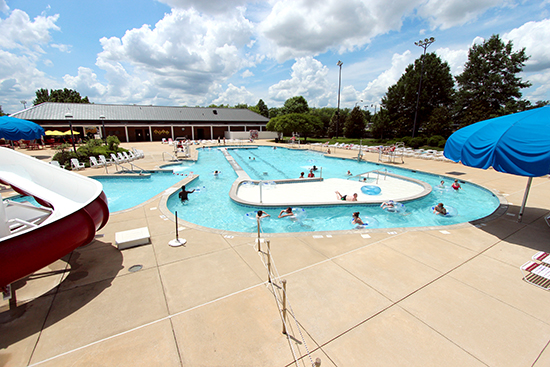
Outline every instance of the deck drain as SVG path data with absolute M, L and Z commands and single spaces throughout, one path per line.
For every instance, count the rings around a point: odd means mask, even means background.
M 131 266 L 128 270 L 130 272 L 136 272 L 142 269 L 144 267 L 141 265 L 135 265 Z

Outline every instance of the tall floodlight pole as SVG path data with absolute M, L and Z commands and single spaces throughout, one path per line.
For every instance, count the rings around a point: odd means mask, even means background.
M 419 42 L 415 42 L 415 45 L 423 48 L 423 54 L 421 66 L 421 71 L 417 96 L 415 114 L 413 127 L 412 136 L 414 138 L 417 120 L 419 101 L 422 83 L 424 64 L 426 50 L 434 41 L 435 43 L 435 38 L 433 37 L 428 38 L 421 40 L 417 41 Z
M 106 139 L 107 135 L 106 137 L 105 122 L 106 117 L 104 115 L 100 115 L 100 117 L 99 117 L 102 122 L 103 132 L 103 134 L 102 134 L 105 144 L 107 144 Z
M 339 60 L 337 63 L 337 66 L 339 66 L 339 80 L 338 95 L 337 112 L 336 131 L 336 138 L 338 138 L 339 132 L 339 126 L 340 116 L 339 112 L 340 108 L 340 99 L 341 79 L 341 75 L 342 67 L 343 63 Z
M 75 143 L 74 135 L 73 131 L 72 122 L 73 115 L 69 112 L 65 114 L 65 119 L 69 121 L 69 125 L 71 134 L 71 137 L 73 148 L 74 153 L 76 154 L 76 150 Z

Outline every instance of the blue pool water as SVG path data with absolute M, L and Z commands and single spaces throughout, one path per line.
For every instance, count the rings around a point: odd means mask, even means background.
M 405 210 L 393 213 L 380 209 L 379 205 L 369 205 L 306 207 L 301 208 L 303 213 L 296 221 L 276 218 L 282 207 L 264 209 L 273 217 L 262 221 L 262 232 L 269 233 L 327 231 L 342 230 L 356 228 L 351 223 L 351 214 L 356 211 L 360 211 L 362 220 L 369 222 L 368 228 L 418 227 L 447 225 L 467 222 L 484 217 L 492 213 L 499 205 L 499 200 L 490 192 L 478 186 L 466 182 L 461 184 L 463 189 L 459 192 L 435 189 L 428 196 L 405 204 Z M 189 195 L 189 201 L 182 205 L 176 193 L 169 198 L 167 205 L 171 212 L 177 212 L 179 218 L 195 224 L 216 229 L 240 232 L 255 232 L 257 228 L 255 220 L 250 219 L 258 208 L 236 204 L 229 197 L 229 190 L 237 176 L 221 152 L 216 149 L 201 149 L 197 163 L 185 163 L 173 167 L 174 171 L 183 174 L 193 171 L 201 176 L 187 185 L 187 190 L 195 188 L 201 190 Z M 452 182 L 451 178 L 366 162 L 358 162 L 347 159 L 333 158 L 316 152 L 290 150 L 282 148 L 259 147 L 255 149 L 230 149 L 229 152 L 252 179 L 263 180 L 272 180 L 299 177 L 301 171 L 307 174 L 313 165 L 319 167 L 316 176 L 322 173 L 323 178 L 348 178 L 347 171 L 358 174 L 378 169 L 421 180 L 435 187 L 444 179 L 448 187 Z M 446 207 L 451 208 L 455 215 L 450 217 L 443 217 L 432 214 L 432 207 L 439 202 L 444 202 Z M 218 176 L 212 175 L 215 170 L 223 172 Z

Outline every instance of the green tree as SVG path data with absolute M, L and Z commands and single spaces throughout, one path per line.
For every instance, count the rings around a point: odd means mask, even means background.
M 312 108 L 309 110 L 309 114 L 319 117 L 322 123 L 323 123 L 323 127 L 321 131 L 316 132 L 315 136 L 320 136 L 318 137 L 327 136 L 332 117 L 336 113 L 336 108 L 330 107 L 324 107 L 322 108 Z
M 256 107 L 257 108 L 259 112 L 258 113 L 263 116 L 265 117 L 269 117 L 269 110 L 267 106 L 263 100 L 261 99 L 260 99 L 257 104 Z
M 365 134 L 365 119 L 360 107 L 356 106 L 347 117 L 345 121 L 344 128 L 344 134 L 346 138 L 363 138 Z
M 412 135 L 420 77 L 423 55 L 413 64 L 409 65 L 397 83 L 389 88 L 382 100 L 382 105 L 387 111 L 391 121 L 390 130 L 385 132 L 391 138 Z M 424 71 L 418 106 L 418 112 L 414 136 L 429 119 L 435 108 L 442 107 L 449 108 L 453 105 L 454 82 L 449 65 L 441 60 L 435 53 L 427 53 L 424 60 Z
M 65 88 L 65 89 L 54 90 L 48 91 L 48 89 L 40 89 L 36 91 L 36 97 L 33 101 L 33 105 L 37 105 L 41 103 L 48 102 L 74 103 L 84 103 L 88 104 L 90 103 L 87 96 L 82 98 L 79 92 L 69 89 Z
M 447 138 L 451 135 L 452 131 L 452 109 L 445 107 L 439 107 L 434 109 L 427 122 L 423 124 L 423 129 L 421 133 L 429 137 L 434 136 L 441 136 Z
M 282 108 L 282 114 L 301 113 L 306 113 L 309 111 L 309 107 L 307 102 L 304 97 L 300 96 L 296 96 L 290 98 L 286 100 L 283 107 Z
M 390 138 L 390 120 L 388 111 L 385 109 L 380 109 L 380 111 L 374 115 L 372 119 L 372 123 L 370 131 L 374 139 L 381 139 L 381 140 Z
M 505 45 L 498 35 L 493 35 L 490 39 L 479 45 L 474 45 L 470 48 L 464 70 L 456 79 L 458 86 L 456 109 L 461 125 L 468 125 L 480 121 L 510 113 L 516 112 L 521 109 L 521 89 L 528 87 L 532 84 L 523 81 L 517 74 L 521 72 L 525 63 L 530 57 L 526 55 L 525 48 L 513 53 L 513 46 L 511 40 Z
M 293 133 L 297 133 L 307 141 L 307 137 L 311 136 L 316 131 L 322 128 L 322 122 L 317 116 L 301 113 L 293 113 L 275 117 L 270 120 L 267 125 L 267 130 L 277 132 L 286 135 L 292 135 Z
M 3 112 L 1 104 L 0 107 L 0 116 L 2 116 L 7 115 Z

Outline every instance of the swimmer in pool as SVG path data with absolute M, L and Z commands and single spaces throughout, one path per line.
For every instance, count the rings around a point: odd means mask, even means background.
M 459 191 L 457 190 L 461 189 L 461 185 L 459 184 L 457 179 L 455 179 L 455 180 L 451 187 L 456 191 Z
M 283 209 L 278 216 L 278 218 L 282 218 L 290 216 L 294 216 L 294 214 L 291 207 L 286 208 L 288 209 Z
M 349 169 L 347 172 L 348 177 L 349 176 L 353 175 L 352 174 Z
M 443 203 L 439 203 L 440 204 L 436 204 L 438 205 L 434 207 L 433 213 L 437 215 L 446 215 L 447 213 L 447 211 L 444 207 Z
M 266 213 L 261 210 L 258 210 L 256 216 L 257 219 L 262 219 L 268 217 L 270 217 L 270 215 Z
M 221 172 L 217 170 L 215 170 L 213 174 L 214 176 L 218 176 Z
M 359 216 L 360 213 L 359 212 L 355 212 L 351 215 L 353 216 L 352 223 L 358 225 L 364 225 L 364 223 Z
M 308 173 L 308 178 L 314 178 L 315 176 L 312 169 L 311 171 L 310 169 L 309 175 Z
M 183 185 L 179 194 L 179 197 L 182 202 L 182 203 L 189 200 L 188 198 L 188 194 L 191 193 L 192 193 L 196 190 L 194 189 L 191 191 L 186 191 L 185 186 L 186 185 Z
M 347 195 L 341 195 L 340 192 L 336 191 L 337 199 L 343 201 L 357 201 L 357 193 L 354 193 L 353 196 Z
M 383 209 L 391 209 L 395 207 L 395 202 L 394 204 L 393 200 L 389 200 L 388 202 L 384 202 L 379 206 Z
M 314 165 L 313 164 L 312 171 L 315 171 L 319 169 Z
M 306 178 L 304 176 L 304 172 L 301 172 L 299 179 L 300 178 Z
M 440 188 L 444 188 L 445 187 L 444 182 L 442 179 L 439 186 Z

